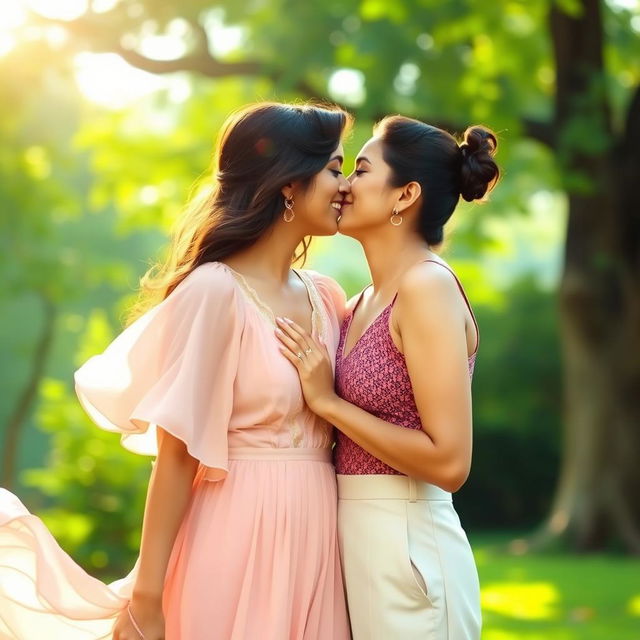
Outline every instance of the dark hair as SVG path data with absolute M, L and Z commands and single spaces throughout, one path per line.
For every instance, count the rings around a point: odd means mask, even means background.
M 386 117 L 374 127 L 374 133 L 382 141 L 384 161 L 390 166 L 392 174 L 392 186 L 399 187 L 413 181 L 419 183 L 422 189 L 422 207 L 420 213 L 418 230 L 430 246 L 442 243 L 444 226 L 451 216 L 461 196 L 467 201 L 481 199 L 498 181 L 499 169 L 493 158 L 497 148 L 497 138 L 492 131 L 481 126 L 471 126 L 464 132 L 463 141 L 459 146 L 454 137 L 446 131 L 413 119 L 397 115 Z
M 265 102 L 247 106 L 229 116 L 220 132 L 214 156 L 214 180 L 200 197 L 194 198 L 174 231 L 168 257 L 163 263 L 149 270 L 142 280 L 142 301 L 138 303 L 132 316 L 136 317 L 152 304 L 167 297 L 184 278 L 200 264 L 220 260 L 253 244 L 273 224 L 284 209 L 284 198 L 280 190 L 288 183 L 301 182 L 306 188 L 327 163 L 351 123 L 351 116 L 339 108 L 329 105 L 293 105 Z M 305 256 L 308 242 L 303 241 L 302 254 L 292 257 L 292 261 Z

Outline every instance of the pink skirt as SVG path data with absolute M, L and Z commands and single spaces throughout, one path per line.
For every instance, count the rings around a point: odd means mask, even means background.
M 167 640 L 348 640 L 350 636 L 337 544 L 336 521 L 337 504 L 335 475 L 327 449 L 229 449 L 230 472 L 223 482 L 209 482 L 200 473 L 196 478 L 191 504 L 176 540 L 166 576 L 164 599 Z M 63 552 L 39 519 L 29 513 L 11 493 L 0 494 L 0 640 L 108 640 L 117 614 L 126 604 L 135 576 L 135 570 L 126 578 L 108 586 L 88 575 Z

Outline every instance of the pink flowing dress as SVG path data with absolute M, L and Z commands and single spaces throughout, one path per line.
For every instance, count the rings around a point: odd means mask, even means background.
M 172 550 L 163 593 L 167 640 L 347 640 L 350 636 L 337 546 L 335 474 L 331 463 L 332 427 L 309 411 L 304 402 L 296 370 L 279 352 L 273 314 L 240 275 L 222 263 L 212 262 L 199 266 L 163 301 L 122 332 L 103 354 L 93 357 L 75 373 L 76 388 L 80 402 L 98 426 L 119 433 L 127 450 L 156 455 L 156 424 L 185 442 L 191 455 L 200 462 L 189 506 Z M 115 619 L 130 597 L 137 567 L 126 577 L 108 586 L 87 574 L 60 548 L 44 524 L 5 489 L 0 495 L 0 640 L 96 640 L 110 638 Z M 344 293 L 333 280 L 312 272 L 295 271 L 306 287 L 311 305 L 313 331 L 335 354 L 344 306 Z

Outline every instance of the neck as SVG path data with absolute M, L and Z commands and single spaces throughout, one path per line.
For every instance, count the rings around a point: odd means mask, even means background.
M 382 233 L 377 229 L 370 235 L 359 239 L 364 251 L 370 272 L 375 294 L 385 295 L 397 291 L 398 282 L 402 275 L 413 265 L 429 257 L 432 253 L 423 239 L 410 229 L 401 233 L 397 228 L 392 228 Z
M 224 261 L 244 275 L 260 280 L 276 281 L 284 284 L 288 282 L 292 259 L 295 251 L 305 237 L 293 225 L 278 221 L 253 244 L 249 247 L 233 254 Z

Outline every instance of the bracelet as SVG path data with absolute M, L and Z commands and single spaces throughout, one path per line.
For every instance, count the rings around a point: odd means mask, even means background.
M 136 621 L 131 610 L 130 604 L 127 605 L 127 610 L 131 624 L 139 635 L 142 640 L 145 640 L 145 637 L 142 631 Z

